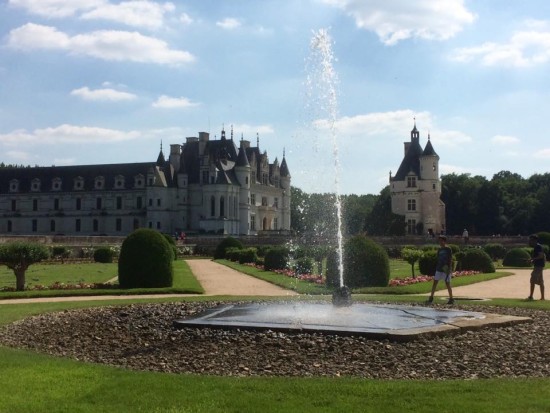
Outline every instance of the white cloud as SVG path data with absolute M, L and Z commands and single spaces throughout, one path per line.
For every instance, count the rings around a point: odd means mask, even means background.
M 229 17 L 217 22 L 216 23 L 217 26 L 223 28 L 221 29 L 231 30 L 235 29 L 241 26 L 241 22 L 237 19 Z
M 192 102 L 187 98 L 183 97 L 177 98 L 171 97 L 164 95 L 162 95 L 151 105 L 155 108 L 171 109 L 176 108 L 188 108 L 198 106 L 201 104 L 199 103 Z
M 327 4 L 338 7 L 354 18 L 357 27 L 375 32 L 383 43 L 387 45 L 393 45 L 402 40 L 413 38 L 419 38 L 427 40 L 445 40 L 452 37 L 462 30 L 465 25 L 470 24 L 475 20 L 476 16 L 465 7 L 463 0 L 440 0 L 436 1 L 430 0 L 394 0 L 390 1 L 384 0 L 322 0 Z
M 9 5 L 25 9 L 30 13 L 51 18 L 59 18 L 74 16 L 77 12 L 89 10 L 105 4 L 105 0 L 26 0 L 9 0 Z
M 485 66 L 495 66 L 528 67 L 545 63 L 550 60 L 550 32 L 547 22 L 535 21 L 526 21 L 527 29 L 513 33 L 509 41 L 505 43 L 486 42 L 478 46 L 456 49 L 451 56 L 451 60 L 466 63 L 474 61 L 478 61 Z
M 539 159 L 546 159 L 550 160 L 550 148 L 546 148 L 546 149 L 539 150 L 533 154 L 534 158 Z
M 495 136 L 491 138 L 491 142 L 496 144 L 503 145 L 507 145 L 520 143 L 520 140 L 516 137 L 512 136 L 500 135 L 495 135 Z
M 6 154 L 9 159 L 13 159 L 17 161 L 28 161 L 31 159 L 31 155 L 27 152 L 21 151 L 7 151 Z
M 87 144 L 108 143 L 132 140 L 142 137 L 141 133 L 137 131 L 122 131 L 97 127 L 79 126 L 64 124 L 59 126 L 41 129 L 35 129 L 34 131 L 20 130 L 16 130 L 6 134 L 0 134 L 0 141 L 5 144 L 10 145 L 37 144 Z
M 124 101 L 133 100 L 137 98 L 137 96 L 133 94 L 126 92 L 122 92 L 111 88 L 107 88 L 99 89 L 92 90 L 87 87 L 83 87 L 71 91 L 71 95 L 79 97 L 85 100 L 92 101 Z
M 96 31 L 71 37 L 53 27 L 29 23 L 11 31 L 8 36 L 8 45 L 13 48 L 23 50 L 43 49 L 48 50 L 64 50 L 76 55 L 85 55 L 109 61 L 130 61 L 134 62 L 176 65 L 193 62 L 195 59 L 193 55 L 186 51 L 170 49 L 164 41 L 135 32 L 119 31 Z
M 164 14 L 175 11 L 175 7 L 173 3 L 157 3 L 146 0 L 138 0 L 136 1 L 126 1 L 116 4 L 103 4 L 93 9 L 82 14 L 81 18 L 87 20 L 96 19 L 100 19 L 118 22 L 135 27 L 141 27 L 149 29 L 157 29 L 163 26 L 164 22 Z
M 193 19 L 186 13 L 182 13 L 180 16 L 179 21 L 185 25 L 189 25 L 193 23 Z

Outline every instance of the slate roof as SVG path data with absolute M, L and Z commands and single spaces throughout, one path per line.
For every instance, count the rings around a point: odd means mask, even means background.
M 429 137 L 428 136 L 428 141 L 422 155 L 425 156 L 438 156 L 433 147 L 431 143 L 431 141 Z
M 401 181 L 405 179 L 408 174 L 412 171 L 416 176 L 420 176 L 420 156 L 422 156 L 423 152 L 418 139 L 413 138 L 407 151 L 402 161 L 396 174 L 392 179 L 396 181 Z
M 141 174 L 145 180 L 149 170 L 156 167 L 156 163 L 150 162 L 144 163 L 113 164 L 93 165 L 59 166 L 43 167 L 15 168 L 0 168 L 0 193 L 3 194 L 9 193 L 10 180 L 17 179 L 19 182 L 19 193 L 31 192 L 31 184 L 34 179 L 39 179 L 41 184 L 40 189 L 37 193 L 60 192 L 68 192 L 74 190 L 74 179 L 81 177 L 83 180 L 83 186 L 82 191 L 89 191 L 95 189 L 95 179 L 101 175 L 105 180 L 104 190 L 109 190 L 114 188 L 115 178 L 120 175 L 124 177 L 125 181 L 124 189 L 132 189 L 134 186 L 134 178 Z M 52 181 L 56 178 L 61 178 L 61 188 L 58 190 L 52 190 Z

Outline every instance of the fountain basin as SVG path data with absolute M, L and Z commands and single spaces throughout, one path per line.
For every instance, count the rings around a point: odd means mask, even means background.
M 257 330 L 269 330 L 287 332 L 300 332 L 366 336 L 376 339 L 388 339 L 394 341 L 409 341 L 425 335 L 437 335 L 459 333 L 463 331 L 491 326 L 500 326 L 529 321 L 527 317 L 518 317 L 450 309 L 440 309 L 431 307 L 358 303 L 347 306 L 335 306 L 323 303 L 290 303 L 252 303 L 229 305 L 223 305 L 183 319 L 175 320 L 173 324 L 175 328 L 207 328 Z

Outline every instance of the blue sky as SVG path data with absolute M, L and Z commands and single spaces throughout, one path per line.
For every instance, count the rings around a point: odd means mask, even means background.
M 281 161 L 284 149 L 294 184 L 307 192 L 334 191 L 332 132 L 323 126 L 322 101 L 307 99 L 307 81 L 316 71 L 311 66 L 311 38 L 323 28 L 329 31 L 334 58 L 338 101 L 335 128 L 341 172 L 340 189 L 341 193 L 376 194 L 387 184 L 389 171 L 396 171 L 403 157 L 403 142 L 409 139 L 414 117 L 424 146 L 429 135 L 440 160 L 440 171 L 487 176 L 506 169 L 524 176 L 550 171 L 550 141 L 547 127 L 550 117 L 550 2 L 543 0 L 305 0 L 301 1 L 259 0 L 120 1 L 108 0 L 4 0 L 0 4 L 0 161 L 19 164 L 58 165 L 155 161 L 162 140 L 167 155 L 169 145 L 206 131 L 219 138 L 222 127 L 255 143 L 259 134 L 260 148 Z

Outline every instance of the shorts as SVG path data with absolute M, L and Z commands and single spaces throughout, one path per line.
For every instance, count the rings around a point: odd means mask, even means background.
M 534 268 L 531 274 L 531 278 L 530 280 L 531 284 L 536 284 L 542 286 L 544 286 L 543 273 L 543 267 L 534 267 Z
M 434 276 L 434 280 L 437 281 L 443 280 L 446 282 L 450 282 L 452 277 L 452 272 L 451 274 L 450 272 L 448 276 L 445 272 L 440 271 L 436 271 Z

